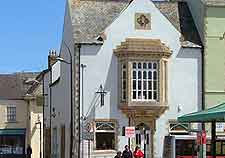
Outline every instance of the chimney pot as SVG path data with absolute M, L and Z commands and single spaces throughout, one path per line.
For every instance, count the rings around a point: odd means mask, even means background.
M 48 61 L 48 68 L 49 68 L 57 62 L 57 58 L 58 56 L 56 50 L 52 49 L 49 50 Z

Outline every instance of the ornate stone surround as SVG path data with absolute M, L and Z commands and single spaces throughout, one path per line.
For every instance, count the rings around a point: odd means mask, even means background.
M 121 74 L 121 65 L 126 63 L 127 71 L 127 96 L 125 101 L 119 100 L 119 108 L 129 117 L 130 113 L 132 113 L 136 116 L 143 116 L 150 117 L 154 120 L 162 115 L 168 107 L 167 98 L 167 63 L 168 59 L 172 54 L 170 49 L 158 39 L 142 39 L 132 38 L 128 38 L 114 49 L 114 54 L 118 57 L 119 65 L 119 74 Z M 149 101 L 132 101 L 131 96 L 131 83 L 132 61 L 151 61 L 153 60 L 159 62 L 159 99 L 153 102 Z M 118 93 L 121 97 L 121 85 L 120 81 L 118 87 L 119 91 Z M 119 76 L 121 80 L 121 75 L 119 75 Z

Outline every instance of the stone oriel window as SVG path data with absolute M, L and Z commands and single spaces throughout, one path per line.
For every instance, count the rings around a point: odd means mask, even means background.
M 145 106 L 158 105 L 159 109 L 162 106 L 161 110 L 156 110 L 156 112 L 159 111 L 163 112 L 166 108 L 167 104 L 167 63 L 168 59 L 172 54 L 169 48 L 164 45 L 160 40 L 156 39 L 142 39 L 128 38 L 125 42 L 121 42 L 121 45 L 117 46 L 113 53 L 117 56 L 119 65 L 119 89 L 120 107 L 124 107 Z

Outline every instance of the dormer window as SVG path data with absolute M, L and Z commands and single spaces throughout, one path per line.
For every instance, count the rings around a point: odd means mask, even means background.
M 158 83 L 158 62 L 156 61 L 149 61 L 147 62 L 132 62 L 132 101 L 157 101 L 159 97 L 158 88 Z

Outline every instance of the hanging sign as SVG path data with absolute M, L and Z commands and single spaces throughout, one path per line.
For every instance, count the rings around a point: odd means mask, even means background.
M 224 128 L 224 123 L 216 123 L 216 132 L 224 132 L 225 126 Z
M 134 138 L 135 136 L 135 127 L 125 127 L 125 136 L 129 138 Z

